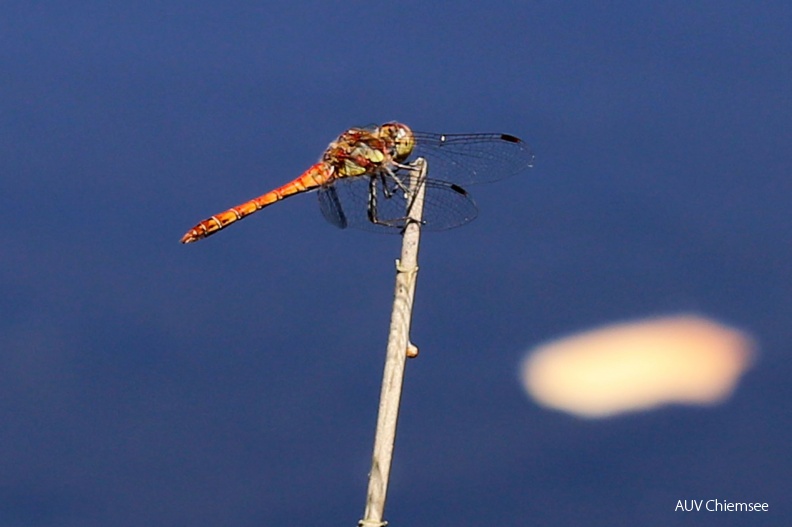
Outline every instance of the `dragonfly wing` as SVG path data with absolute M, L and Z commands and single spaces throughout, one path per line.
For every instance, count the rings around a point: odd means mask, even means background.
M 324 217 L 328 222 L 337 227 L 343 229 L 348 227 L 348 221 L 341 202 L 335 185 L 330 185 L 320 188 L 318 195 L 320 209 Z
M 425 183 L 426 189 L 422 219 L 425 223 L 424 229 L 432 231 L 446 230 L 468 223 L 477 217 L 478 213 L 477 206 L 465 189 L 455 184 L 430 178 Z
M 414 132 L 416 144 L 410 158 L 426 157 L 433 178 L 465 185 L 499 180 L 517 174 L 533 165 L 534 155 L 530 147 L 517 137 L 506 134 L 489 133 L 479 134 L 443 134 Z
M 331 223 L 340 227 L 336 210 L 341 212 L 345 221 L 344 225 L 371 231 L 400 233 L 407 224 L 407 211 L 412 203 L 412 197 L 402 189 L 411 187 L 413 177 L 407 170 L 398 170 L 395 175 L 398 179 L 398 184 L 391 175 L 377 176 L 368 175 L 336 179 L 330 187 L 320 190 L 320 206 L 325 217 Z M 423 212 L 423 229 L 431 231 L 446 230 L 472 221 L 477 216 L 477 207 L 466 191 L 457 185 L 449 182 L 427 179 L 424 183 L 426 187 Z M 372 222 L 369 214 L 372 190 L 374 194 L 374 210 L 378 223 Z

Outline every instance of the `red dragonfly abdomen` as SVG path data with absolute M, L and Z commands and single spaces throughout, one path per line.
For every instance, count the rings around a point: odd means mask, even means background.
M 244 218 L 263 208 L 293 195 L 301 193 L 315 189 L 331 181 L 333 174 L 331 167 L 326 163 L 321 162 L 314 165 L 293 181 L 258 197 L 229 209 L 200 222 L 182 237 L 181 243 L 191 243 L 209 236 L 231 224 Z

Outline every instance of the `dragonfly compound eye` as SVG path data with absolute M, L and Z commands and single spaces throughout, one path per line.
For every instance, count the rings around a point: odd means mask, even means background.
M 381 135 L 393 144 L 392 154 L 395 161 L 400 162 L 406 160 L 412 152 L 415 145 L 415 138 L 413 133 L 409 127 L 403 124 L 394 122 L 383 125 L 380 129 Z

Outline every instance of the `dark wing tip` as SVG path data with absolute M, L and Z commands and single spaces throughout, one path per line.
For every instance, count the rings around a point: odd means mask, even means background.
M 459 194 L 466 196 L 468 195 L 468 192 L 462 187 L 456 184 L 452 183 L 450 185 L 450 189 Z
M 508 134 L 501 134 L 500 137 L 502 140 L 513 143 L 522 143 L 523 141 L 519 138 L 515 136 Z

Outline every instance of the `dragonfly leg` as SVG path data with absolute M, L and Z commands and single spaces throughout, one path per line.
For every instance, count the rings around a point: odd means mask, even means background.
M 376 207 L 377 209 L 377 196 L 376 181 L 375 177 L 369 177 L 369 189 L 367 207 L 367 213 L 369 221 L 374 224 L 380 224 L 377 218 Z
M 410 216 L 410 210 L 413 204 L 413 193 L 405 184 L 399 176 L 388 168 L 384 171 L 372 176 L 369 179 L 369 188 L 367 208 L 367 213 L 368 219 L 371 223 L 391 227 L 400 227 L 405 228 L 410 221 L 415 221 Z M 407 204 L 405 216 L 391 219 L 380 219 L 377 213 L 378 199 L 378 182 L 380 186 L 382 194 L 385 199 L 390 199 L 399 192 L 403 193 Z M 421 220 L 420 225 L 426 225 L 426 221 Z
M 410 215 L 411 208 L 413 204 L 413 199 L 414 194 L 412 190 L 406 186 L 404 182 L 394 170 L 393 172 L 390 168 L 386 168 L 388 174 L 390 175 L 392 180 L 396 185 L 404 194 L 405 198 L 408 202 L 407 213 L 406 217 L 401 219 L 405 221 L 405 227 L 407 221 L 411 220 Z M 400 168 L 412 170 L 415 168 L 411 165 L 406 165 L 398 163 L 394 164 Z M 421 219 L 420 224 L 422 225 L 426 225 L 425 221 Z M 383 181 L 383 186 L 387 186 L 384 183 Z M 392 191 L 396 190 L 395 186 Z
M 385 172 L 389 177 L 389 179 L 396 185 L 392 188 L 388 189 L 391 195 L 395 192 L 397 187 L 406 195 L 404 196 L 410 196 L 411 192 L 409 188 L 404 183 L 395 171 L 391 170 L 389 167 L 385 167 Z M 383 187 L 387 189 L 387 180 L 385 174 L 381 174 L 382 181 L 383 183 Z
M 407 217 L 386 220 L 378 218 L 377 209 L 377 177 L 380 178 L 383 194 L 387 200 L 394 195 L 396 188 L 389 188 L 384 174 L 379 174 L 369 178 L 369 190 L 367 208 L 367 212 L 368 220 L 373 224 L 391 227 L 400 227 L 406 225 Z

